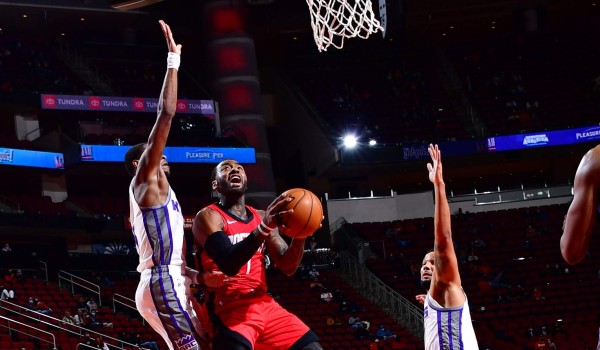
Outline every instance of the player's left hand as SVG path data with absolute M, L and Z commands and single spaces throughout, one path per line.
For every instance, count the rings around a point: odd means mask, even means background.
M 442 166 L 441 157 L 441 152 L 439 149 L 437 143 L 436 145 L 430 144 L 428 150 L 431 157 L 432 163 L 427 163 L 427 167 L 429 174 L 429 180 L 434 184 L 443 184 Z
M 162 20 L 160 20 L 159 23 L 164 34 L 166 39 L 168 48 L 169 48 L 169 52 L 173 52 L 178 54 L 181 55 L 182 44 L 176 44 L 174 40 L 172 32 L 168 24 L 167 24 Z

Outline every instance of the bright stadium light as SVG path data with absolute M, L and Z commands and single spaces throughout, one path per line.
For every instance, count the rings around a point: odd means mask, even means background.
M 369 142 L 369 146 L 373 146 L 377 145 L 377 141 L 374 139 L 370 139 Z
M 357 137 L 354 135 L 345 135 L 343 139 L 343 144 L 345 148 L 352 148 L 356 147 L 357 143 Z

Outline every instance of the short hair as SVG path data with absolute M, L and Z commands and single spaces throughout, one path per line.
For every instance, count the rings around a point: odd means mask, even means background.
M 211 184 L 216 178 L 216 177 L 218 170 L 218 163 L 213 169 L 211 173 Z
M 434 252 L 435 252 L 435 248 L 432 248 L 428 250 L 423 256 L 424 257 L 428 254 Z
M 126 152 L 124 161 L 125 163 L 125 167 L 129 175 L 133 177 L 136 173 L 136 168 L 133 164 L 133 160 L 139 160 L 148 145 L 145 143 L 140 143 L 133 146 Z
M 211 183 L 215 180 L 218 172 L 218 167 L 222 162 L 227 161 L 233 161 L 239 164 L 241 164 L 236 160 L 231 158 L 227 158 L 220 161 L 213 169 L 211 175 Z

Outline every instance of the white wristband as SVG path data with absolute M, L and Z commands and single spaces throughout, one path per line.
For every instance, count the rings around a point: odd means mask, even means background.
M 257 235 L 257 239 L 261 240 L 259 241 L 264 241 L 269 235 L 273 229 L 266 226 L 262 221 L 257 228 L 259 235 Z
M 177 70 L 179 69 L 180 63 L 180 55 L 174 52 L 170 52 L 168 53 L 167 64 L 167 68 L 173 68 Z

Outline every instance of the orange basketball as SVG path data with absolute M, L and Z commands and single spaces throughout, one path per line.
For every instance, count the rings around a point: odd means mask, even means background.
M 293 213 L 289 214 L 287 213 L 281 214 L 281 222 L 283 226 L 279 226 L 279 231 L 289 237 L 296 238 L 304 238 L 310 236 L 320 227 L 323 216 L 323 210 L 322 205 L 318 197 L 309 190 L 300 188 L 294 188 L 283 192 L 293 198 L 283 210 L 294 209 Z

